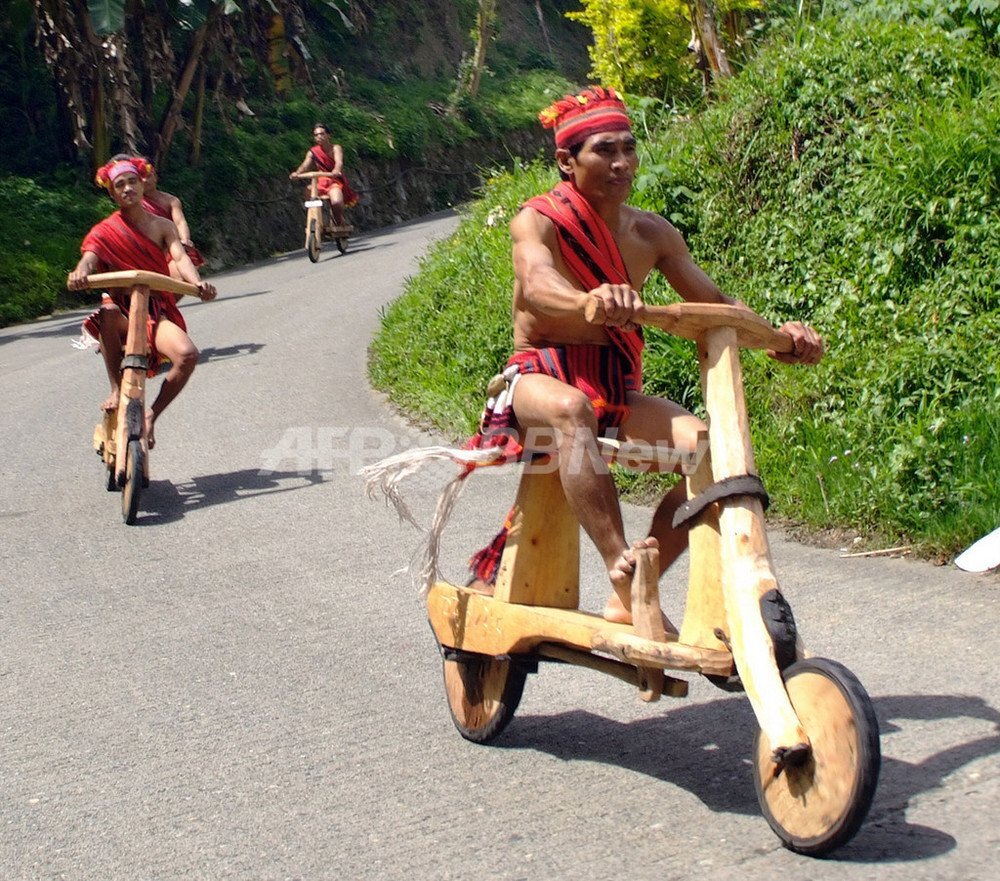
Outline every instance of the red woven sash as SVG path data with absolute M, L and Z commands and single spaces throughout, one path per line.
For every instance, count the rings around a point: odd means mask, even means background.
M 560 251 L 564 261 L 584 290 L 591 290 L 605 283 L 616 284 L 631 284 L 621 253 L 608 226 L 587 201 L 570 182 L 563 181 L 548 193 L 533 198 L 524 203 L 550 219 L 556 228 Z M 639 330 L 627 332 L 610 326 L 607 330 L 612 343 L 626 356 L 630 366 L 628 389 L 638 391 L 641 387 L 643 338 Z

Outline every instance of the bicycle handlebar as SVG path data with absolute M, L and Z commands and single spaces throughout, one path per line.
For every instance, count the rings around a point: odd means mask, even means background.
M 319 172 L 304 172 L 295 174 L 295 179 L 309 179 L 325 177 L 337 177 L 339 173 L 331 171 L 321 171 Z
M 200 289 L 195 285 L 177 280 L 172 277 L 149 271 L 133 270 L 91 274 L 87 276 L 87 282 L 86 289 L 130 287 L 137 285 L 146 285 L 156 290 L 164 291 L 201 298 Z
M 698 341 L 708 330 L 718 327 L 733 327 L 737 333 L 737 342 L 740 347 L 771 350 L 780 353 L 793 352 L 793 341 L 790 336 L 776 329 L 764 319 L 739 307 L 726 304 L 676 303 L 666 306 L 645 305 L 632 320 L 638 324 L 654 326 L 674 335 Z M 593 297 L 587 303 L 584 309 L 586 320 L 592 324 L 603 325 L 605 321 L 604 305 L 600 299 Z

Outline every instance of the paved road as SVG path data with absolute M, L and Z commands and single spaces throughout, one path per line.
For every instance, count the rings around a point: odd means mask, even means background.
M 344 258 L 328 253 L 314 266 L 299 252 L 218 277 L 219 301 L 184 307 L 203 360 L 189 388 L 160 422 L 151 483 L 137 526 L 125 528 L 89 443 L 98 403 L 106 393 L 97 356 L 72 349 L 79 313 L 0 331 L 0 480 L 0 879 L 553 879 L 985 879 L 998 861 L 1000 787 L 1000 689 L 994 660 L 1000 629 L 999 581 L 903 560 L 851 558 L 775 538 L 777 570 L 811 648 L 850 666 L 868 686 L 880 720 L 885 764 L 870 822 L 836 860 L 811 861 L 783 850 L 758 812 L 748 765 L 753 722 L 747 703 L 695 679 L 689 700 L 645 705 L 619 681 L 574 668 L 546 668 L 530 679 L 518 715 L 497 746 L 473 747 L 452 729 L 440 682 L 440 666 L 417 594 L 395 571 L 406 564 L 419 535 L 362 494 L 356 467 L 418 438 L 365 383 L 365 342 L 430 241 L 448 234 L 455 220 L 440 217 L 362 237 Z M 469 486 L 448 538 L 448 566 L 457 578 L 462 554 L 490 535 L 513 493 L 512 476 L 494 472 Z M 599 607 L 604 589 L 591 553 L 583 590 L 585 607 Z M 416 507 L 427 514 L 437 484 L 430 477 L 410 484 Z M 679 614 L 682 572 L 667 587 L 667 613 Z M 648 512 L 630 506 L 627 523 L 637 533 Z

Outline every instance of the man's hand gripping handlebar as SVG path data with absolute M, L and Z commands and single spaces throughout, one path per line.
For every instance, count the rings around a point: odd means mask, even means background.
M 798 322 L 789 322 L 778 329 L 745 307 L 725 304 L 689 303 L 677 303 L 666 306 L 655 306 L 643 304 L 636 308 L 629 320 L 634 324 L 655 326 L 667 332 L 688 339 L 697 340 L 711 328 L 728 326 L 736 329 L 738 346 L 745 348 L 765 349 L 770 356 L 788 363 L 816 364 L 821 359 L 824 350 L 823 341 L 814 330 Z M 590 324 L 605 325 L 604 302 L 594 295 L 584 305 L 584 315 Z

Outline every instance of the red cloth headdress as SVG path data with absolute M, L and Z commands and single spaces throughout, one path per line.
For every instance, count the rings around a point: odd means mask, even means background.
M 568 95 L 548 107 L 539 114 L 539 119 L 544 128 L 554 128 L 556 148 L 567 148 L 581 142 L 596 132 L 631 130 L 631 124 L 624 103 L 613 89 L 593 86 L 576 95 Z
M 110 192 L 116 178 L 125 173 L 135 173 L 141 180 L 145 180 L 152 167 L 147 160 L 140 157 L 109 161 L 96 172 L 95 183 Z

